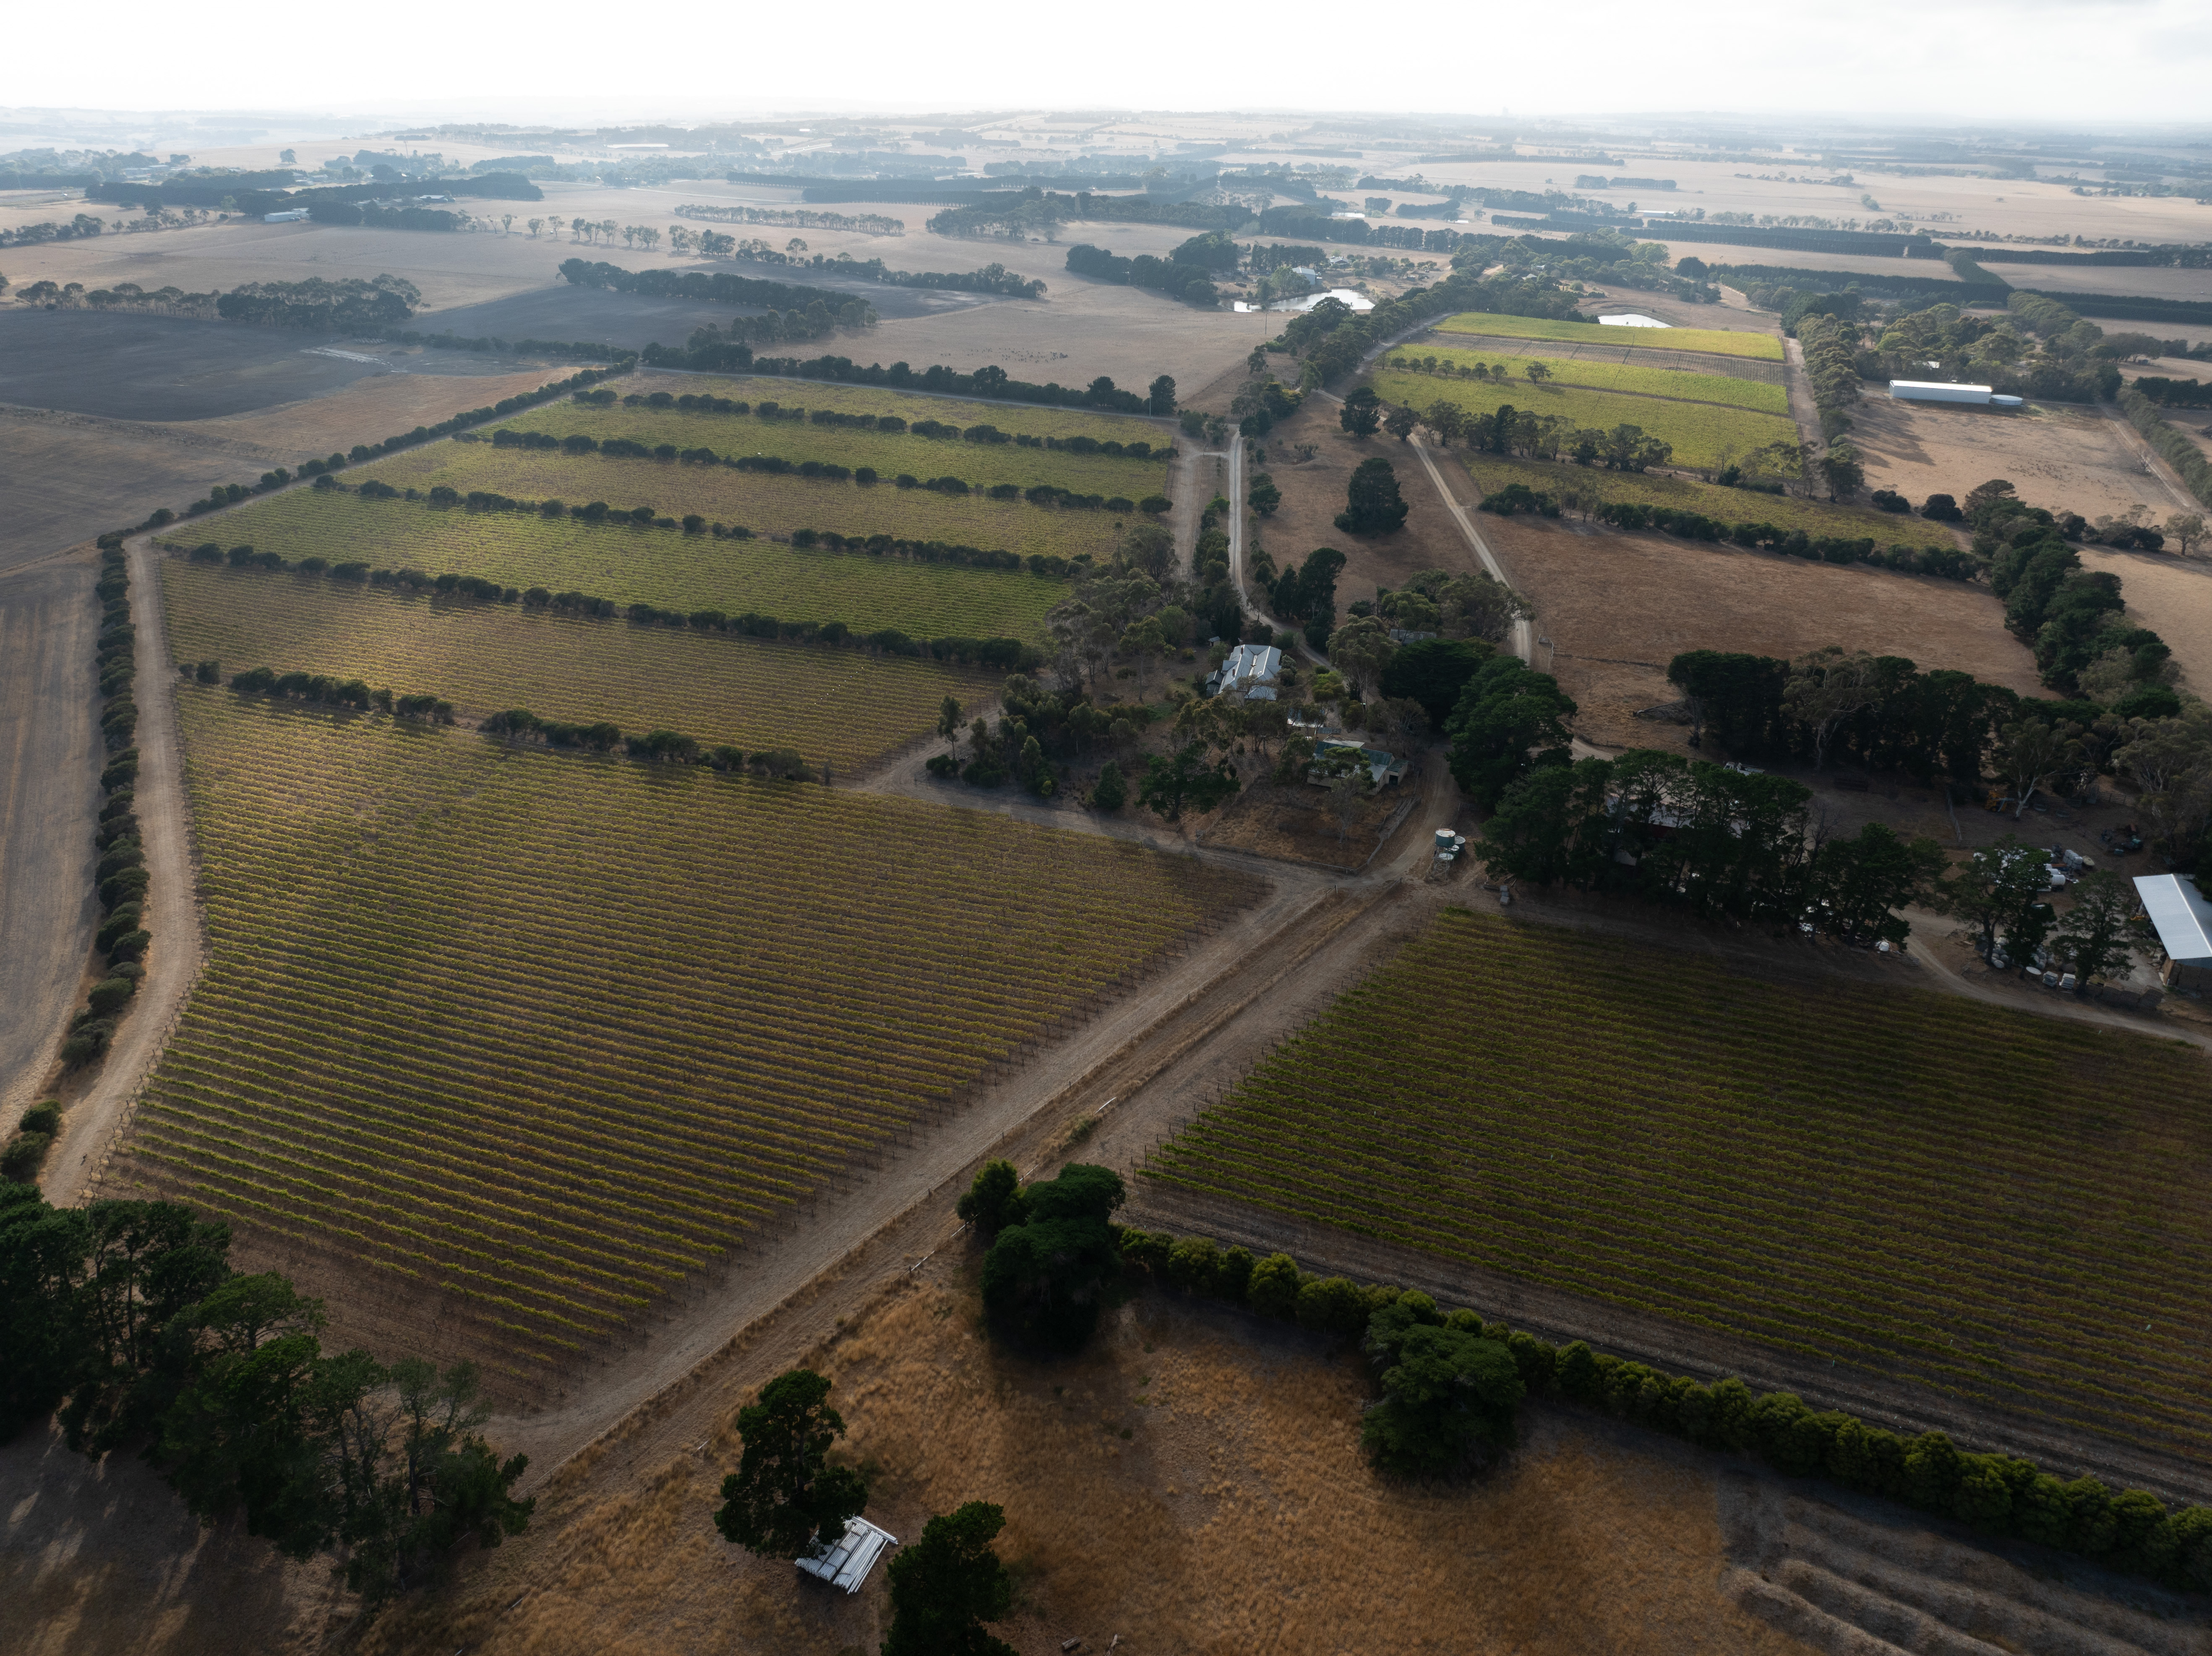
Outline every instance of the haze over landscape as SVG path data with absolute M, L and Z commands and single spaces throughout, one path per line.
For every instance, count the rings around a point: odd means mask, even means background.
M 1334 19 L 1040 20 L 1028 12 L 652 15 L 656 27 L 460 13 L 410 30 L 254 7 L 199 34 L 127 15 L 63 106 L 0 108 L 0 1559 L 10 1651 L 933 1652 L 2212 1652 L 2212 131 L 2185 93 L 2212 65 L 2212 28 L 2173 0 L 1875 7 L 1820 29 L 1742 13 L 1394 14 L 1395 51 Z M 43 12 L 13 28 L 23 64 L 80 62 L 85 20 Z

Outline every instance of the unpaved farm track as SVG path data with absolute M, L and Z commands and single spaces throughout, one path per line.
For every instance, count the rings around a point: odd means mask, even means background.
M 88 961 L 97 907 L 92 887 L 100 738 L 93 667 L 100 612 L 92 592 L 97 570 L 88 558 L 53 559 L 0 576 L 0 1133 L 9 1130 L 49 1074 Z
M 174 694 L 175 676 L 166 640 L 158 556 L 149 536 L 129 543 L 131 611 L 137 631 L 137 776 L 135 803 L 149 882 L 145 898 L 145 926 L 154 936 L 145 979 L 93 1086 L 64 1113 L 63 1132 L 50 1152 L 41 1185 L 49 1203 L 64 1207 L 84 1200 L 94 1188 L 200 972 L 204 958 L 204 929 L 199 904 Z

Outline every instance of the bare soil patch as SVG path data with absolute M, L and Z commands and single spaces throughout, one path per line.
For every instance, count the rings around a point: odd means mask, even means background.
M 1314 863 L 1350 872 L 1363 869 L 1380 848 L 1383 840 L 1419 802 L 1419 783 L 1411 779 L 1399 787 L 1387 788 L 1362 801 L 1349 819 L 1340 824 L 1325 788 L 1304 783 L 1279 784 L 1262 779 L 1248 784 L 1231 804 L 1223 808 L 1202 833 L 1202 843 L 1217 848 L 1247 851 L 1269 858 Z
M 2030 653 L 2002 628 L 2002 608 L 1985 587 L 1858 567 L 1826 565 L 1729 547 L 1601 531 L 1559 520 L 1485 518 L 1483 529 L 1514 585 L 1537 604 L 1538 666 L 1553 672 L 1582 707 L 1576 728 L 1587 741 L 1606 746 L 1668 746 L 1684 741 L 1687 729 L 1632 719 L 1638 709 L 1676 698 L 1664 679 L 1665 664 L 1678 652 L 1705 647 L 1790 658 L 1828 644 L 1907 657 L 1925 669 L 1954 668 L 2028 694 L 2043 694 Z
M 2142 444 L 2131 429 L 2094 409 L 2040 405 L 2018 414 L 1897 402 L 1871 386 L 1863 402 L 1852 410 L 1851 440 L 1863 456 L 1869 488 L 1893 488 L 1917 507 L 1931 493 L 1948 493 L 1960 500 L 1980 482 L 1996 478 L 2008 479 L 2026 502 L 2056 512 L 2070 510 L 2091 519 L 2144 503 L 2158 518 L 2181 508 L 2160 476 L 2146 470 Z
M 2130 622 L 2157 630 L 2171 647 L 2186 683 L 2201 695 L 2212 687 L 2212 567 L 2195 555 L 2185 561 L 2171 555 L 2119 551 L 2087 546 L 2080 550 L 2084 567 L 2119 575 Z
M 1413 449 L 1385 434 L 1356 440 L 1340 428 L 1338 401 L 1316 394 L 1292 418 L 1276 426 L 1265 440 L 1265 464 L 1246 466 L 1248 478 L 1268 471 L 1284 498 L 1271 517 L 1254 520 L 1252 549 L 1267 549 L 1279 568 L 1303 561 L 1316 548 L 1334 547 L 1347 560 L 1336 584 L 1340 620 L 1352 600 L 1373 597 L 1377 586 L 1399 587 L 1413 574 L 1429 568 L 1472 573 L 1480 566 L 1433 488 Z M 1334 519 L 1346 508 L 1349 478 L 1361 461 L 1378 456 L 1391 462 L 1410 511 L 1404 528 L 1386 536 L 1354 536 L 1335 528 Z M 1294 458 L 1297 445 L 1313 445 L 1316 458 L 1302 462 Z

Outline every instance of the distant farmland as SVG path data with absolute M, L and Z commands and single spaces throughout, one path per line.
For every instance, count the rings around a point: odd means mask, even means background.
M 2212 1154 L 2212 1075 L 2194 1047 L 1950 997 L 1840 981 L 1802 988 L 1739 975 L 1711 961 L 1596 935 L 1447 911 L 1425 937 L 1270 1056 L 1222 1107 L 1206 1113 L 1153 1157 L 1150 1177 L 1812 1357 L 1926 1384 L 1971 1401 L 2201 1454 L 2212 1445 L 2203 1360 L 2212 1319 L 2200 1286 L 2212 1267 L 2212 1222 L 2199 1175 Z
M 258 666 L 362 679 L 402 694 L 434 694 L 453 701 L 465 717 L 526 707 L 543 718 L 585 724 L 610 720 L 633 735 L 664 728 L 750 751 L 785 747 L 847 770 L 931 731 L 947 694 L 969 704 L 995 690 L 996 678 L 930 662 L 816 645 L 778 644 L 607 620 L 573 619 L 507 606 L 365 588 L 300 573 L 214 567 L 168 558 L 161 565 L 170 645 L 181 662 L 220 661 L 226 676 Z
M 1506 366 L 1513 376 L 1504 383 L 1510 391 L 1516 381 L 1525 381 L 1528 365 L 1540 362 L 1559 384 L 1654 397 L 1712 403 L 1787 416 L 1787 391 L 1784 385 L 1720 373 L 1699 373 L 1531 353 L 1514 357 Z M 1389 352 L 1385 367 L 1453 386 L 1471 383 L 1450 370 L 1495 366 L 1495 358 L 1477 349 L 1423 349 Z M 1432 358 L 1443 373 L 1429 369 L 1426 360 Z
M 1118 840 L 1032 828 L 1000 816 L 672 767 L 524 750 L 365 715 L 338 719 L 191 688 L 179 693 L 211 957 L 133 1123 L 124 1176 L 155 1184 L 244 1228 L 351 1256 L 474 1352 L 519 1373 L 603 1344 L 671 1287 L 769 1229 L 842 1165 L 883 1151 L 896 1129 L 921 1122 L 1023 1041 L 1038 1038 L 1261 889 L 1250 877 Z
M 536 585 L 677 610 L 717 608 L 733 614 L 751 610 L 797 621 L 842 621 L 859 632 L 895 628 L 913 636 L 1037 637 L 1047 610 L 1066 595 L 1065 582 L 1017 573 L 793 548 L 760 539 L 733 541 L 645 526 L 439 507 L 399 500 L 294 489 L 207 522 L 179 526 L 171 544 L 246 543 L 295 562 L 306 556 L 475 576 L 522 588 Z M 917 505 L 898 532 L 918 536 L 945 529 L 927 508 L 957 504 L 921 491 L 884 492 Z M 476 447 L 452 452 L 502 458 L 509 452 Z M 548 470 L 544 478 L 569 487 L 579 501 L 590 498 Z
M 1470 414 L 1488 415 L 1508 404 L 1521 411 L 1565 417 L 1577 427 L 1608 430 L 1626 422 L 1673 446 L 1673 464 L 1693 467 L 1717 466 L 1725 450 L 1739 456 L 1771 442 L 1797 442 L 1796 425 L 1785 416 L 1706 403 L 1550 385 L 1486 382 L 1384 370 L 1373 375 L 1371 384 L 1383 400 L 1421 410 L 1447 400 Z
M 1698 351 L 1780 362 L 1784 357 L 1780 338 L 1761 332 L 1675 328 L 1636 328 L 1470 312 L 1457 314 L 1435 325 L 1442 331 L 1603 345 L 1613 348 Z

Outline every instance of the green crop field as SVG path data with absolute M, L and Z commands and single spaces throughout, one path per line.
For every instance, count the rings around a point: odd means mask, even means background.
M 503 605 L 358 586 L 312 575 L 211 567 L 167 558 L 161 567 L 170 647 L 180 662 L 220 661 L 227 673 L 258 666 L 361 679 L 401 694 L 437 694 L 470 718 L 519 707 L 566 723 L 612 722 L 633 734 L 665 728 L 750 751 L 784 747 L 846 770 L 932 731 L 945 695 L 969 704 L 996 688 L 996 678 L 921 659 L 869 656 L 857 650 L 714 636 L 616 620 L 574 619 Z
M 245 1228 L 349 1253 L 428 1308 L 453 1307 L 477 1354 L 521 1368 L 605 1340 L 666 1290 L 763 1232 L 852 1159 L 891 1153 L 894 1133 L 949 1107 L 988 1064 L 1068 1021 L 1260 889 L 1249 877 L 1103 837 L 1036 828 L 996 815 L 678 768 L 504 748 L 471 734 L 290 710 L 211 688 L 179 694 L 211 955 L 132 1123 L 127 1172 Z
M 1439 331 L 1516 338 L 1597 344 L 1622 349 L 1663 349 L 1782 361 L 1784 354 L 1778 337 L 1759 332 L 1675 328 L 1646 329 L 1472 312 L 1455 315 L 1434 325 Z
M 763 540 L 734 541 L 633 525 L 594 524 L 512 513 L 479 513 L 338 493 L 292 490 L 182 529 L 174 544 L 247 543 L 295 561 L 307 556 L 476 576 L 523 588 L 535 585 L 685 610 L 714 607 L 732 614 L 756 611 L 795 621 L 840 621 L 861 632 L 895 627 L 914 636 L 1038 637 L 1045 612 L 1066 594 L 1066 583 L 1030 574 L 788 547 Z
M 902 434 L 669 409 L 588 407 L 564 400 L 518 414 L 499 423 L 503 428 L 563 436 L 579 433 L 599 440 L 623 436 L 652 446 L 670 443 L 683 450 L 703 446 L 721 456 L 769 455 L 797 462 L 820 460 L 854 468 L 870 467 L 887 479 L 905 472 L 922 480 L 951 474 L 982 488 L 1010 482 L 1024 488 L 1045 482 L 1079 493 L 1140 499 L 1169 492 L 1164 434 L 1147 428 L 1125 434 L 1132 440 L 1162 440 L 1162 454 L 1144 459 Z
M 1810 1357 L 1923 1383 L 1978 1403 L 2203 1453 L 2212 1443 L 2204 1365 L 2212 1315 L 2200 1287 L 2212 1269 L 2212 1221 L 2202 1173 L 2212 1157 L 2212 1077 L 2203 1053 L 2185 1045 L 1929 992 L 1855 982 L 1794 987 L 1620 938 L 1448 911 L 1424 937 L 1265 1060 L 1224 1105 L 1205 1113 L 1153 1157 L 1149 1176 Z
M 1489 415 L 1507 403 L 1520 410 L 1565 417 L 1577 426 L 1608 430 L 1622 423 L 1635 424 L 1649 435 L 1672 445 L 1673 464 L 1699 468 L 1718 466 L 1724 449 L 1738 456 L 1771 442 L 1797 443 L 1800 437 L 1794 422 L 1784 416 L 1710 404 L 1553 385 L 1531 386 L 1524 381 L 1500 386 L 1492 383 L 1385 371 L 1372 375 L 1372 386 L 1385 401 L 1423 410 L 1440 402 L 1451 402 L 1470 414 Z
M 1817 537 L 1874 538 L 1879 544 L 1954 546 L 1957 538 L 1946 525 L 1911 517 L 1717 485 L 1670 476 L 1606 471 L 1601 468 L 1504 458 L 1487 453 L 1467 453 L 1458 457 L 1485 494 L 1517 481 L 1537 491 L 1554 493 L 1570 485 L 1591 489 L 1608 501 L 1628 501 L 1697 512 L 1722 522 L 1770 524 Z
M 1173 422 L 1085 409 L 932 395 L 839 383 L 769 376 L 657 375 L 648 371 L 612 384 L 617 391 L 715 396 L 754 403 L 772 400 L 787 408 L 827 409 L 842 413 L 896 416 L 908 421 L 931 420 L 965 427 L 988 423 L 1006 431 L 1041 437 L 1089 436 L 1102 441 L 1144 441 L 1163 449 L 1176 439 Z
M 574 506 L 600 500 L 622 510 L 648 504 L 672 519 L 694 514 L 762 535 L 786 536 L 799 529 L 941 541 L 991 550 L 1072 557 L 1086 551 L 1102 558 L 1112 551 L 1120 526 L 1134 520 L 1100 510 L 1059 508 L 896 487 L 887 480 L 866 488 L 849 481 L 741 471 L 720 466 L 593 454 L 574 458 L 560 452 L 449 442 L 433 445 L 362 467 L 349 481 L 368 476 L 404 489 L 451 486 L 462 494 L 483 489 L 524 500 L 558 499 Z
M 1515 355 L 1508 364 L 1514 378 L 1507 382 L 1508 391 L 1526 381 L 1527 365 L 1540 361 L 1559 384 L 1653 397 L 1721 403 L 1787 416 L 1790 409 L 1784 385 L 1718 373 L 1696 373 L 1622 363 L 1532 353 Z M 1478 350 L 1425 348 L 1389 353 L 1383 367 L 1443 388 L 1484 382 L 1437 373 L 1420 366 L 1424 358 L 1435 357 L 1439 364 L 1464 367 L 1496 366 L 1495 355 Z M 1434 397 L 1449 397 L 1449 390 L 1438 389 Z

